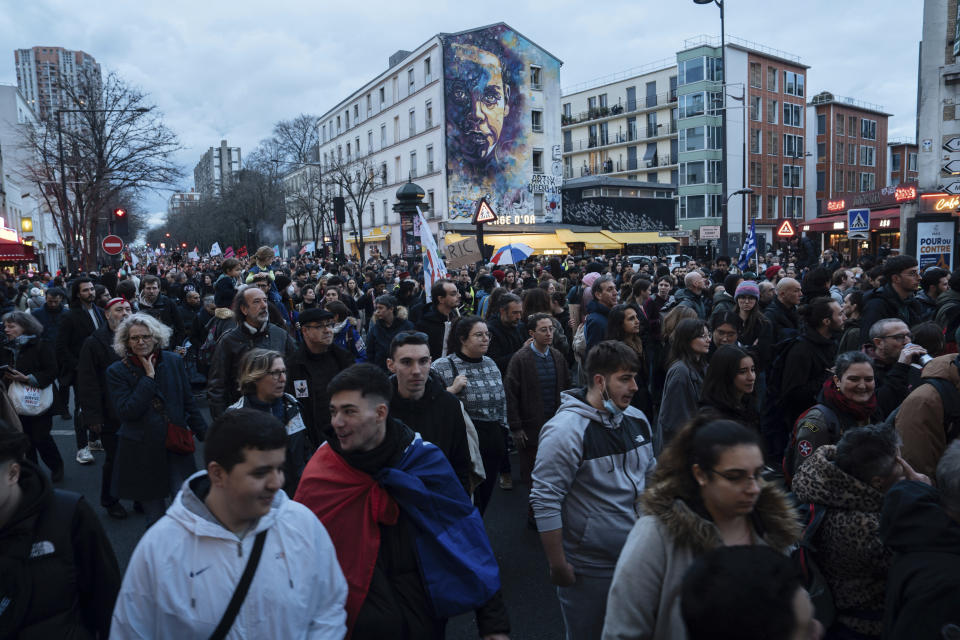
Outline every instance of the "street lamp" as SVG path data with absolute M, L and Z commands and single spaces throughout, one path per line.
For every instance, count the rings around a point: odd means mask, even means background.
M 63 146 L 62 133 L 62 113 L 122 113 L 129 112 L 142 114 L 150 111 L 146 108 L 126 109 L 89 109 L 57 109 L 56 113 L 58 138 L 58 150 L 60 174 L 60 184 L 62 192 L 63 206 L 67 208 L 67 195 Z M 72 258 L 76 259 L 76 247 L 72 242 L 69 251 Z
M 724 107 L 726 103 L 726 79 L 725 46 L 724 0 L 693 0 L 697 5 L 715 4 L 719 7 L 721 28 L 721 59 L 722 75 L 721 88 L 724 98 Z M 726 136 L 727 128 L 726 124 L 727 120 L 726 109 L 724 108 L 721 113 L 721 149 L 722 159 L 721 182 L 721 193 L 727 193 L 727 145 Z M 721 255 L 729 255 L 727 208 L 727 200 L 725 200 L 721 214 Z

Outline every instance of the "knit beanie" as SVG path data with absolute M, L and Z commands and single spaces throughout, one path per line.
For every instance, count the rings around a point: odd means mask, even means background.
M 759 287 L 754 281 L 745 280 L 736 288 L 735 299 L 744 296 L 750 296 L 759 299 Z

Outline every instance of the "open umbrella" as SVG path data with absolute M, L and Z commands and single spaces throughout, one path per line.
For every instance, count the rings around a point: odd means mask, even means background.
M 529 257 L 534 252 L 533 248 L 521 243 L 510 243 L 499 248 L 492 257 L 491 262 L 498 265 L 515 264 Z

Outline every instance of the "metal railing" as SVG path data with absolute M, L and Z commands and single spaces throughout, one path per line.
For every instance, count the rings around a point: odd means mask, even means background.
M 617 103 L 612 105 L 596 107 L 569 115 L 561 114 L 561 126 L 568 126 L 596 120 L 642 112 L 673 104 L 677 102 L 676 90 L 649 96 L 640 96 L 634 101 L 627 101 L 625 97 L 619 98 Z
M 677 66 L 675 57 L 665 58 L 639 66 L 592 79 L 567 87 L 562 90 L 562 96 L 565 97 L 572 94 L 613 83 L 660 70 L 664 70 Z
M 639 136 L 637 131 L 629 129 L 625 132 L 613 132 L 605 136 L 599 135 L 570 141 L 570 144 L 564 143 L 563 152 L 570 153 L 613 145 L 634 142 L 639 142 L 677 133 L 676 123 L 672 123 L 669 127 L 665 124 L 659 124 L 654 127 L 646 127 L 646 137 Z
M 729 35 L 724 36 L 726 45 L 736 45 L 800 64 L 800 56 L 735 36 Z M 704 45 L 714 47 L 720 47 L 720 39 L 719 37 L 702 34 L 685 40 L 683 50 L 685 50 Z

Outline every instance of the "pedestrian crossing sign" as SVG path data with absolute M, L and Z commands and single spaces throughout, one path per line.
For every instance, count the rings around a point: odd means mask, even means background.
M 869 239 L 870 210 L 865 207 L 860 209 L 852 209 L 848 210 L 848 217 L 847 234 L 849 239 Z
M 497 217 L 493 210 L 485 199 L 481 199 L 478 203 L 476 212 L 474 216 L 473 224 L 496 223 Z

